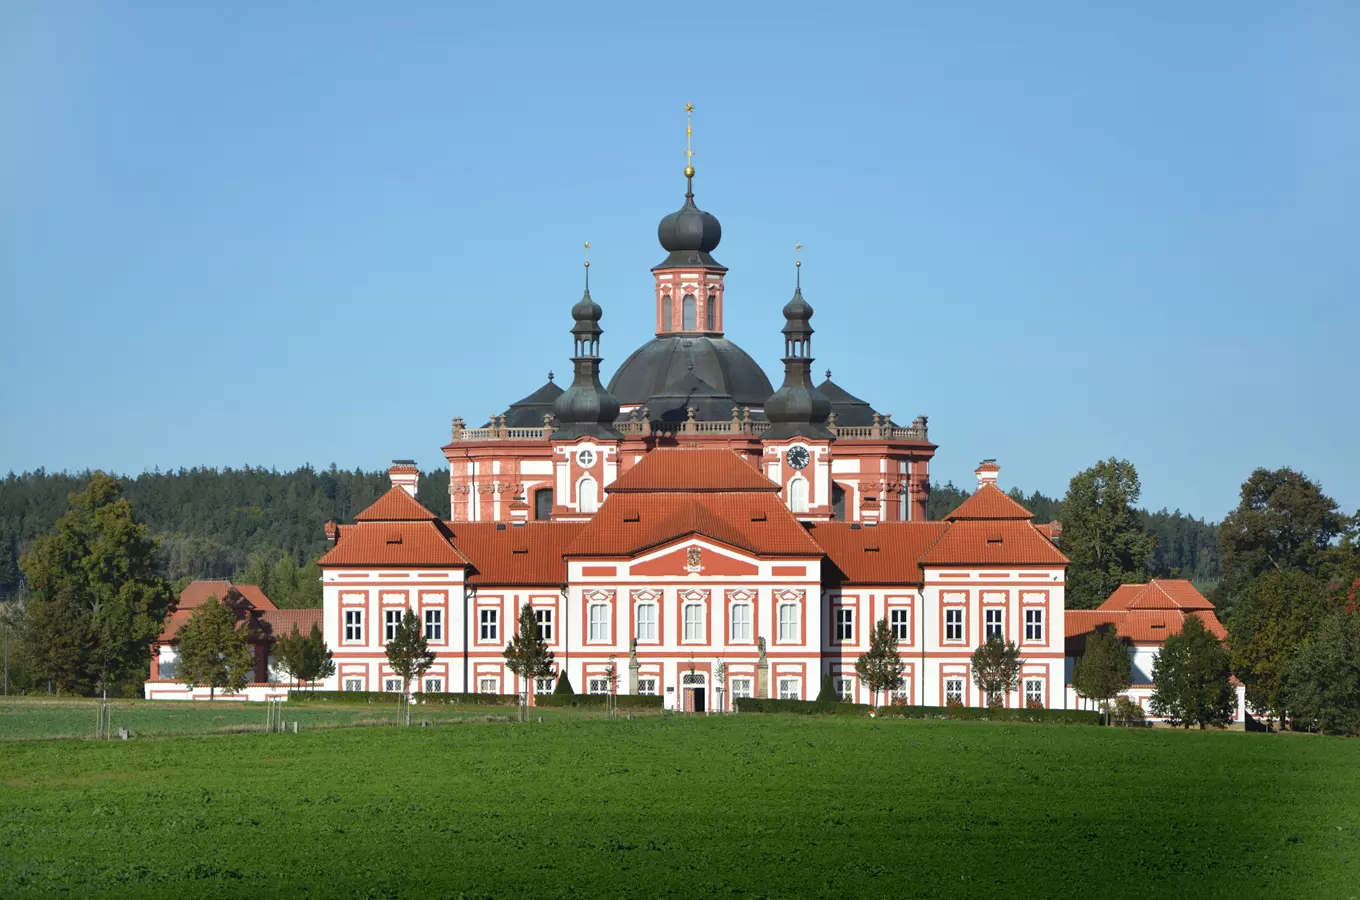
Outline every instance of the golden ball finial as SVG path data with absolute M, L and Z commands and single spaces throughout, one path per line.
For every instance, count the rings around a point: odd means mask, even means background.
M 684 173 L 687 178 L 692 178 L 695 173 L 695 168 L 691 165 L 687 165 L 685 168 Z

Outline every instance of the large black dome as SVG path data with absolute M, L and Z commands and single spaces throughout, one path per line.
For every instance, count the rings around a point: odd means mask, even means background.
M 624 361 L 609 383 L 608 390 L 621 404 L 629 406 L 643 405 L 654 395 L 665 393 L 667 389 L 691 374 L 740 407 L 761 408 L 773 392 L 769 379 L 752 358 L 736 344 L 724 338 L 685 334 L 657 337 L 639 348 Z

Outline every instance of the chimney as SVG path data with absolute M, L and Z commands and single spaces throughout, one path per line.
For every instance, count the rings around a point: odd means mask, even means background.
M 984 459 L 975 471 L 978 481 L 978 487 L 979 489 L 988 484 L 996 485 L 999 474 L 999 466 L 994 459 Z
M 865 493 L 862 497 L 860 507 L 860 517 L 862 524 L 866 527 L 874 527 L 879 523 L 880 509 L 878 495 Z
M 412 459 L 394 460 L 388 471 L 393 487 L 402 487 L 411 497 L 416 497 L 419 478 L 419 469 Z

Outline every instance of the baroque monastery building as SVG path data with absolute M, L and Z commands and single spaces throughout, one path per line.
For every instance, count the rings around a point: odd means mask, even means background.
M 1064 647 L 1098 625 L 1092 613 L 1068 628 L 1064 606 L 1065 557 L 1054 543 L 1057 527 L 1032 523 L 1032 514 L 997 487 L 998 466 L 987 460 L 977 470 L 979 489 L 943 521 L 926 520 L 930 463 L 936 451 L 922 415 L 905 426 L 830 380 L 812 382 L 812 308 L 797 283 L 782 312 L 783 380 L 777 391 L 755 361 L 724 333 L 726 267 L 713 256 L 722 236 L 719 221 L 695 204 L 691 166 L 683 206 L 661 219 L 657 235 L 665 255 L 651 270 L 655 337 L 627 357 L 606 386 L 601 382 L 602 309 L 587 289 L 571 310 L 573 379 L 565 391 L 550 380 L 477 428 L 455 417 L 445 453 L 451 473 L 448 517 L 415 501 L 419 469 L 407 460 L 391 466 L 392 489 L 350 523 L 325 526 L 332 548 L 322 557 L 325 635 L 337 672 L 322 688 L 351 691 L 400 691 L 383 649 L 407 608 L 419 615 L 436 662 L 414 689 L 427 692 L 543 693 L 554 683 L 521 684 L 505 665 L 503 652 L 524 603 L 534 608 L 541 634 L 578 691 L 605 692 L 610 658 L 617 662 L 620 692 L 662 695 L 669 710 L 708 711 L 742 696 L 812 699 L 828 674 L 842 699 L 870 701 L 853 668 L 876 621 L 886 619 L 899 640 L 906 678 L 894 701 L 920 705 L 984 705 L 970 678 L 970 654 L 992 633 L 1015 641 L 1024 655 L 1020 683 L 1005 705 L 1073 706 Z M 173 633 L 164 634 L 148 695 L 198 695 L 173 682 Z M 280 695 L 287 689 L 266 679 L 247 690 L 248 697 Z

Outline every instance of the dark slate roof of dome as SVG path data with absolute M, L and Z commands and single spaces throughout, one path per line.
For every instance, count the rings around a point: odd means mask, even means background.
M 609 383 L 608 390 L 624 405 L 644 405 L 650 397 L 664 392 L 667 387 L 680 381 L 692 368 L 694 376 L 742 407 L 761 408 L 773 391 L 769 378 L 748 354 L 733 342 L 724 338 L 689 334 L 659 336 L 640 347 L 624 361 Z
M 697 421 L 716 421 L 730 418 L 735 402 L 730 395 L 716 388 L 700 378 L 691 369 L 680 379 L 649 398 L 645 403 L 652 421 L 685 422 L 688 408 L 694 407 Z
M 856 427 L 865 427 L 872 426 L 875 411 L 869 403 L 849 393 L 830 379 L 830 372 L 828 369 L 826 380 L 817 387 L 831 402 L 837 426 Z
M 695 206 L 691 180 L 686 196 L 686 202 L 680 209 L 663 217 L 658 226 L 658 240 L 668 253 L 668 257 L 654 268 L 660 269 L 696 265 L 726 270 L 710 254 L 721 241 L 721 227 L 717 217 Z
M 507 427 L 517 428 L 543 427 L 543 415 L 552 413 L 553 404 L 557 397 L 563 393 L 563 389 L 555 384 L 550 373 L 548 382 L 529 395 L 511 404 L 505 414 Z

